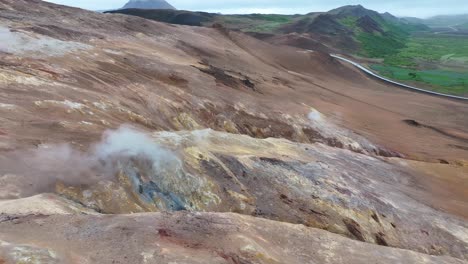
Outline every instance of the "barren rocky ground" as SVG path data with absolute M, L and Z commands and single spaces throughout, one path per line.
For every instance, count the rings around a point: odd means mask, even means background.
M 376 81 L 323 53 L 271 45 L 238 32 L 231 32 L 221 27 L 209 28 L 176 26 L 118 14 L 102 14 L 31 0 L 0 0 L 0 263 L 409 263 L 466 263 L 468 257 L 468 105 L 462 102 L 411 92 Z

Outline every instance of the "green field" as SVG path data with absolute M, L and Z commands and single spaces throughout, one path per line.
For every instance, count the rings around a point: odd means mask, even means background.
M 420 64 L 418 61 L 424 61 L 438 63 L 445 63 L 451 60 L 455 62 L 457 61 L 461 62 L 461 67 L 464 64 L 468 69 L 468 63 L 463 63 L 464 62 L 468 62 L 468 36 L 451 36 L 431 34 L 423 34 L 423 35 L 411 37 L 405 47 L 400 50 L 396 53 L 385 58 L 386 65 L 416 67 Z
M 410 83 L 414 85 L 444 93 L 468 96 L 468 36 L 436 34 L 430 32 L 429 28 L 419 24 L 401 23 L 386 20 L 379 17 L 372 17 L 379 25 L 381 30 L 370 32 L 362 27 L 355 16 L 347 16 L 338 21 L 353 31 L 356 39 L 360 44 L 361 49 L 355 53 L 361 57 L 376 58 L 383 58 L 383 64 L 371 66 L 373 70 L 391 79 Z
M 398 49 L 393 53 L 384 53 L 384 65 L 372 65 L 372 69 L 385 76 L 395 80 L 406 81 L 414 83 L 420 82 L 421 83 L 428 84 L 423 87 L 429 87 L 433 90 L 440 92 L 459 95 L 468 95 L 468 36 L 456 36 L 442 35 L 426 33 L 409 37 L 407 42 L 403 48 Z
M 439 92 L 460 95 L 468 95 L 468 72 L 462 73 L 463 72 L 458 72 L 442 70 L 414 70 L 406 68 L 383 65 L 372 65 L 371 69 L 378 72 L 382 75 L 391 79 L 412 82 L 421 82 L 429 85 L 430 89 Z

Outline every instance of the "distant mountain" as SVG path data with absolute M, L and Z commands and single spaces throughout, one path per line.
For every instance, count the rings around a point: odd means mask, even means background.
M 405 20 L 411 23 L 422 24 L 424 24 L 424 19 L 419 18 L 415 17 L 402 17 L 401 19 Z
M 429 26 L 434 28 L 447 27 L 464 27 L 464 25 L 468 24 L 468 14 L 463 14 L 459 15 L 441 15 L 432 17 L 425 19 L 418 18 L 412 17 L 405 17 L 404 19 L 411 22 L 418 23 L 422 23 Z
M 424 21 L 422 22 L 429 26 L 434 27 L 456 26 L 468 23 L 468 14 L 464 14 L 460 15 L 445 15 L 437 16 L 422 20 Z
M 174 7 L 167 2 L 163 0 L 130 0 L 127 4 L 122 7 L 122 9 L 170 9 L 175 10 L 175 7 Z
M 381 15 L 378 12 L 364 8 L 362 5 L 349 5 L 341 7 L 328 11 L 327 14 L 334 15 L 342 17 L 350 17 L 348 16 L 356 17 L 373 16 L 377 17 Z

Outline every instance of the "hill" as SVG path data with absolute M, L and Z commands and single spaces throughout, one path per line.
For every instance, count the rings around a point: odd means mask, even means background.
M 164 0 L 130 0 L 129 2 L 122 7 L 122 9 L 132 9 L 130 8 L 137 9 L 170 9 L 174 10 L 175 8 Z
M 455 26 L 464 24 L 468 23 L 468 14 L 462 14 L 460 15 L 446 15 L 436 16 L 426 19 L 422 19 L 423 23 L 429 26 L 434 27 L 444 27 Z
M 367 9 L 360 5 L 354 6 L 346 6 L 335 9 L 323 14 L 315 14 L 309 15 L 281 29 L 284 33 L 292 33 L 309 34 L 311 38 L 317 38 L 332 46 L 345 51 L 358 54 L 367 57 L 375 57 L 380 58 L 393 53 L 397 50 L 403 48 L 408 38 L 412 32 L 428 30 L 427 27 L 421 24 L 414 24 L 405 20 L 399 19 L 388 13 L 383 14 Z

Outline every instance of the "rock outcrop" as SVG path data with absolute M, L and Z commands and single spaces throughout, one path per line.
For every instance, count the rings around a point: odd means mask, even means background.
M 352 240 L 321 230 L 229 213 L 155 213 L 151 214 L 108 216 L 63 215 L 47 216 L 29 216 L 13 218 L 0 217 L 0 231 L 2 235 L 0 245 L 0 253 L 5 261 L 16 263 L 28 260 L 35 261 L 25 263 L 65 263 L 69 264 L 88 263 L 192 263 L 196 264 L 209 263 L 285 263 L 292 264 L 315 263 L 342 263 L 357 264 L 377 260 L 381 264 L 406 263 L 460 264 L 467 263 L 453 258 L 431 256 L 413 252 L 368 244 Z
M 468 226 L 462 221 L 428 207 L 424 198 L 415 194 L 421 190 L 414 186 L 414 179 L 408 166 L 399 164 L 399 159 L 380 159 L 318 144 L 300 144 L 281 139 L 254 139 L 250 137 L 205 130 L 201 131 L 174 133 L 163 132 L 154 134 L 154 141 L 178 154 L 182 162 L 164 171 L 133 163 L 122 165 L 117 181 L 100 184 L 87 189 L 73 187 L 59 186 L 57 192 L 74 201 L 107 214 L 126 214 L 130 213 L 186 210 L 196 212 L 233 212 L 323 229 L 365 242 L 417 251 L 435 255 L 446 254 L 464 259 L 468 257 Z

